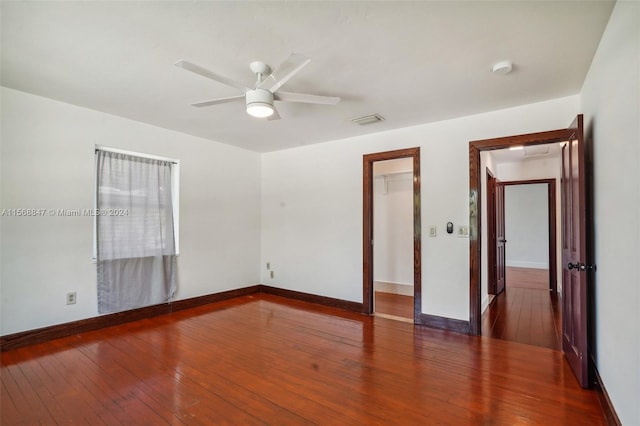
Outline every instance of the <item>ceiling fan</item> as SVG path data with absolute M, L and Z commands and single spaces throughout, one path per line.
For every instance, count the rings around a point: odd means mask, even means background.
M 218 82 L 241 90 L 244 94 L 240 95 L 195 103 L 191 105 L 197 107 L 205 107 L 213 105 L 244 100 L 246 104 L 246 111 L 251 116 L 276 120 L 280 118 L 273 101 L 298 102 L 315 104 L 336 105 L 341 99 L 337 97 L 322 96 L 307 94 L 284 92 L 278 91 L 282 86 L 312 60 L 301 54 L 294 53 L 277 68 L 272 73 L 269 66 L 262 62 L 257 61 L 250 64 L 251 71 L 257 75 L 257 81 L 253 89 L 235 81 L 215 73 L 185 60 L 180 60 L 174 65 Z

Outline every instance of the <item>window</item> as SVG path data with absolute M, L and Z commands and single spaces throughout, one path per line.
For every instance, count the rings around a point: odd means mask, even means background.
M 97 260 L 97 212 L 99 212 L 97 203 L 98 197 L 98 151 L 110 152 L 123 154 L 141 158 L 146 158 L 152 160 L 157 160 L 170 162 L 172 203 L 173 225 L 174 241 L 176 254 L 179 254 L 179 184 L 180 164 L 179 160 L 161 157 L 124 150 L 117 149 L 96 145 L 95 150 L 94 185 L 94 208 L 92 214 L 94 218 L 93 253 L 93 259 Z M 126 209 L 126 206 L 120 205 L 112 205 L 107 208 L 116 210 L 120 208 Z M 104 212 L 100 210 L 100 213 L 109 213 L 109 211 Z
M 94 255 L 97 264 L 98 306 L 100 313 L 116 312 L 169 301 L 174 295 L 176 288 L 176 257 L 178 253 L 178 195 L 179 162 L 175 160 L 101 147 L 96 147 L 96 160 L 94 226 Z

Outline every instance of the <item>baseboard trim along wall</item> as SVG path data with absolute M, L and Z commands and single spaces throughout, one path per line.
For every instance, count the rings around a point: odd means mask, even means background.
M 593 370 L 595 377 L 594 390 L 596 391 L 602 410 L 607 425 L 612 426 L 621 426 L 622 424 L 617 414 L 605 387 L 592 355 L 591 359 L 593 363 Z
M 2 352 L 29 345 L 35 344 L 116 325 L 166 314 L 203 305 L 259 292 L 261 286 L 254 286 L 207 295 L 129 310 L 46 327 L 0 336 L 0 351 Z
M 423 326 L 450 331 L 466 334 L 468 334 L 470 329 L 469 321 L 462 320 L 450 318 L 427 314 L 422 313 L 419 318 L 419 322 L 418 324 Z
M 260 285 L 259 287 L 261 292 L 274 295 L 296 300 L 337 308 L 354 312 L 361 313 L 363 308 L 362 303 L 333 298 L 307 293 L 273 287 L 265 285 Z
M 535 262 L 515 260 L 511 260 L 506 262 L 507 267 L 525 268 L 536 269 L 549 269 L 549 265 L 547 261 L 546 263 L 540 262 Z
M 259 293 L 264 293 L 315 304 L 361 313 L 363 308 L 362 303 L 339 299 L 259 284 L 253 286 L 161 304 L 76 321 L 0 336 L 0 351 L 4 352 L 26 346 L 103 328 L 152 317 L 243 296 Z M 469 333 L 469 322 L 461 320 L 442 317 L 426 314 L 421 314 L 418 325 L 462 333 Z
M 374 290 L 377 292 L 383 292 L 402 295 L 409 296 L 414 296 L 414 288 L 413 284 L 397 283 L 385 281 L 374 281 Z

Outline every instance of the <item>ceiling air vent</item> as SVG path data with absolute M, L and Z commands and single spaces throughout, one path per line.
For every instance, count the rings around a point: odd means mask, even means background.
M 532 157 L 548 155 L 550 150 L 550 146 L 547 144 L 542 145 L 524 146 L 524 157 Z
M 366 125 L 378 122 L 385 121 L 384 117 L 383 117 L 378 114 L 369 114 L 371 115 L 359 116 L 361 117 L 352 118 L 351 121 L 359 125 Z

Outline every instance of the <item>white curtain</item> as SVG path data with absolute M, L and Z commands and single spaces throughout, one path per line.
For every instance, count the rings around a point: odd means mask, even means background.
M 98 309 L 100 313 L 111 313 L 169 301 L 176 292 L 176 258 L 171 183 L 171 162 L 100 150 L 97 150 L 97 255 Z

